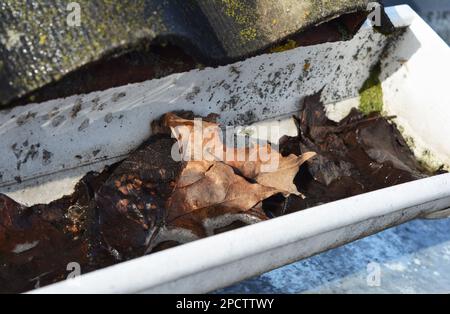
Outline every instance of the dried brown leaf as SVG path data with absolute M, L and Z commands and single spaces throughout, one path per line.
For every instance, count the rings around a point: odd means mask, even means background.
M 205 209 L 213 209 L 224 213 L 231 212 L 244 212 L 250 210 L 263 200 L 280 192 L 277 189 L 259 184 L 250 183 L 244 178 L 236 174 L 232 167 L 220 162 L 197 161 L 193 161 L 188 163 L 182 174 L 175 190 L 169 200 L 167 205 L 168 211 L 168 220 L 171 221 L 184 215 Z
M 215 160 L 222 161 L 235 169 L 245 178 L 253 180 L 262 185 L 274 188 L 286 196 L 291 194 L 300 195 L 293 181 L 302 164 L 316 155 L 311 151 L 300 156 L 292 155 L 284 157 L 277 151 L 273 149 L 270 144 L 262 145 L 255 145 L 243 148 L 226 147 L 223 143 L 220 136 L 221 132 L 218 124 L 209 122 L 202 121 L 201 129 L 195 126 L 194 121 L 181 118 L 171 112 L 162 119 L 164 127 L 171 129 L 173 135 L 177 140 L 186 160 L 199 160 L 195 158 L 201 156 L 205 159 L 211 161 Z M 186 175 L 192 175 L 186 171 Z

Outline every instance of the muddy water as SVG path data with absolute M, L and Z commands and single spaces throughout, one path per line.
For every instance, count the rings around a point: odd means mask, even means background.
M 0 292 L 23 292 L 65 279 L 73 269 L 66 268 L 70 264 L 77 263 L 82 273 L 88 272 L 192 240 L 188 237 L 162 242 L 152 248 L 150 244 L 167 228 L 165 204 L 184 167 L 183 163 L 173 161 L 169 154 L 174 141 L 164 134 L 153 137 L 145 143 L 125 161 L 101 173 L 90 173 L 80 181 L 74 194 L 47 205 L 39 205 L 28 208 L 17 203 L 5 196 L 0 195 Z M 307 198 L 292 196 L 288 198 L 278 195 L 264 201 L 263 208 L 267 217 L 262 217 L 260 212 L 253 214 L 260 220 L 287 214 L 332 201 L 426 177 L 431 174 L 425 172 L 413 156 L 402 137 L 391 122 L 377 114 L 365 116 L 355 110 L 339 124 L 327 119 L 319 95 L 305 99 L 298 117 L 299 137 L 283 138 L 280 144 L 280 152 L 285 155 L 314 151 L 318 155 L 301 168 L 295 180 L 296 186 Z M 200 231 L 203 220 L 209 216 L 203 212 L 197 218 L 193 217 L 182 226 L 200 237 L 207 236 Z M 232 221 L 229 225 L 217 226 L 216 234 L 246 225 L 241 221 Z

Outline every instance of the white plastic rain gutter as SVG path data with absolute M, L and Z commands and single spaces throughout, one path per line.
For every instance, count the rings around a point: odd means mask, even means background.
M 72 192 L 74 185 L 87 171 L 98 170 L 121 159 L 150 135 L 149 122 L 166 112 L 179 109 L 192 110 L 199 114 L 220 113 L 223 124 L 239 124 L 277 119 L 295 113 L 300 99 L 323 89 L 322 97 L 331 118 L 341 119 L 351 106 L 358 105 L 358 90 L 368 76 L 370 67 L 381 60 L 385 112 L 398 116 L 397 122 L 406 137 L 413 139 L 413 148 L 418 158 L 431 166 L 450 165 L 450 101 L 447 76 L 450 70 L 450 49 L 408 5 L 388 8 L 388 13 L 396 27 L 407 27 L 405 34 L 390 45 L 385 54 L 381 54 L 390 40 L 365 25 L 352 40 L 300 48 L 281 53 L 260 56 L 229 66 L 190 72 L 101 92 L 17 108 L 0 113 L 0 151 L 6 153 L 0 155 L 0 191 L 28 205 L 54 200 Z M 198 293 L 211 291 L 310 256 L 418 217 L 437 215 L 450 206 L 450 175 L 446 174 L 385 189 L 317 207 L 201 240 L 84 275 L 78 278 L 33 291 L 33 293 Z M 39 157 L 25 162 L 16 157 L 10 147 L 22 145 L 26 141 L 39 145 Z M 82 103 L 82 109 L 75 118 L 70 113 L 77 103 Z M 281 119 L 287 133 L 294 130 Z M 20 172 L 15 166 L 21 161 Z M 235 103 L 242 107 L 233 109 Z

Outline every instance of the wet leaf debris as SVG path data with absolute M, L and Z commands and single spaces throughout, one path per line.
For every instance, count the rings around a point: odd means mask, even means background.
M 0 292 L 24 292 L 68 278 L 67 265 L 74 262 L 79 263 L 82 273 L 88 272 L 205 237 L 333 201 L 433 175 L 425 171 L 417 161 L 389 117 L 383 117 L 378 113 L 364 114 L 355 109 L 338 124 L 327 118 L 318 94 L 305 99 L 296 118 L 299 136 L 282 138 L 278 146 L 267 143 L 248 144 L 241 147 L 228 145 L 221 135 L 222 130 L 215 121 L 215 114 L 204 118 L 200 130 L 203 135 L 200 141 L 196 140 L 196 118 L 192 112 L 169 113 L 152 123 L 153 135 L 125 160 L 99 173 L 88 173 L 77 185 L 73 194 L 49 204 L 26 207 L 4 195 L 0 195 Z M 275 159 L 276 167 L 266 171 Z M 202 153 L 201 158 L 195 158 L 200 149 Z M 260 158 L 262 151 L 267 158 Z M 227 156 L 246 158 L 224 158 Z
M 280 153 L 285 154 L 300 154 L 307 151 L 314 151 L 317 155 L 306 163 L 295 178 L 294 182 L 305 196 L 304 200 L 294 196 L 286 198 L 274 197 L 265 201 L 264 208 L 274 216 L 283 215 L 330 202 L 423 178 L 434 174 L 427 171 L 417 160 L 393 122 L 396 117 L 383 117 L 378 111 L 366 114 L 356 109 L 352 109 L 348 116 L 338 123 L 327 118 L 324 106 L 320 101 L 320 93 L 306 98 L 302 104 L 297 121 L 299 133 L 298 137 L 284 137 L 280 142 Z
M 205 128 L 210 128 L 210 135 L 202 144 L 215 144 L 219 153 L 243 154 L 247 157 L 238 162 L 210 159 L 190 160 L 186 158 L 178 160 L 172 154 L 173 146 L 183 151 L 185 141 L 190 141 L 193 130 L 193 119 L 186 119 L 171 113 L 153 124 L 154 135 L 124 161 L 100 173 L 88 173 L 78 184 L 73 195 L 65 197 L 50 204 L 27 207 L 21 205 L 4 195 L 0 195 L 0 292 L 23 292 L 65 279 L 68 263 L 76 261 L 84 273 L 197 239 L 268 219 L 262 207 L 262 201 L 277 194 L 288 195 L 292 194 L 301 195 L 292 182 L 301 164 L 315 155 L 311 153 L 302 156 L 292 156 L 283 157 L 268 145 L 250 148 L 246 147 L 238 149 L 224 145 L 219 136 L 220 129 L 213 116 L 206 118 Z M 284 175 L 283 179 L 271 179 L 271 176 L 278 177 L 277 171 L 266 175 L 263 168 L 270 162 L 270 158 L 280 160 L 280 167 L 275 169 Z M 268 160 L 247 158 L 263 149 L 270 151 Z M 175 133 L 178 127 L 187 127 L 186 138 Z M 182 115 L 192 116 L 191 112 Z

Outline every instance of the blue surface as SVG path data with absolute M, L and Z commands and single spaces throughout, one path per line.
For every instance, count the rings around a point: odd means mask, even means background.
M 219 291 L 219 293 L 450 293 L 450 219 L 443 220 L 416 220 L 363 239 L 265 274 L 258 277 Z M 379 264 L 381 272 L 379 286 L 372 286 L 368 284 L 367 278 L 369 274 L 367 265 L 374 262 Z

